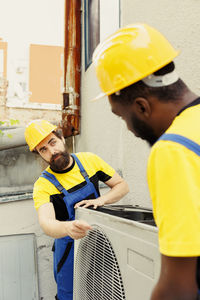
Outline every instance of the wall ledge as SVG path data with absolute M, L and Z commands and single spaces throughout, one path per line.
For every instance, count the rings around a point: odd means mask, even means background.
M 18 98 L 10 98 L 12 99 L 8 99 L 6 103 L 6 107 L 11 108 L 31 109 L 42 110 L 50 110 L 61 111 L 62 109 L 61 104 L 43 103 L 33 103 L 27 102 L 23 100 L 19 100 Z

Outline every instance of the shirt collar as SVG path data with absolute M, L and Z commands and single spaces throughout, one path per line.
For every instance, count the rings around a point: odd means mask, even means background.
M 181 114 L 184 110 L 190 107 L 200 104 L 200 97 L 199 97 L 193 101 L 185 106 L 178 112 L 177 116 Z

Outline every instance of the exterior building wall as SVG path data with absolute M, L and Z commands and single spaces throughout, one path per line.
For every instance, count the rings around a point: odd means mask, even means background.
M 15 107 L 8 107 L 4 105 L 1 106 L 1 102 L 0 102 L 1 118 L 0 120 L 8 120 L 12 119 L 20 121 L 19 122 L 19 126 L 21 127 L 25 126 L 30 122 L 33 120 L 38 119 L 45 119 L 53 123 L 58 124 L 58 122 L 62 120 L 62 115 L 61 110 L 57 110 L 41 109 L 39 108 L 35 109 L 31 108 Z M 6 101 L 5 97 L 3 98 L 2 96 L 2 103 Z M 0 97 L 0 101 L 1 101 L 1 95 Z
M 5 110 L 6 96 L 8 83 L 5 77 L 0 77 L 0 104 L 1 118 L 3 119 L 0 119 L 1 120 L 4 120 Z
M 52 253 L 51 249 L 53 244 L 53 239 L 45 235 L 40 228 L 37 217 L 32 198 L 32 190 L 34 182 L 46 166 L 46 165 L 38 155 L 30 153 L 27 146 L 21 146 L 23 147 L 18 147 L 0 151 L 0 236 L 30 233 L 34 233 L 36 237 L 37 260 L 38 262 L 38 279 L 40 299 L 44 299 L 53 300 L 56 293 L 56 285 L 53 276 L 53 270 Z
M 125 123 L 112 114 L 106 97 L 95 102 L 89 101 L 100 92 L 95 75 L 94 66 L 91 64 L 87 70 L 84 69 L 84 51 L 83 51 L 82 83 L 81 98 L 81 132 L 80 136 L 76 137 L 76 145 L 77 151 L 89 151 L 97 153 L 115 168 L 120 169 L 130 188 L 130 193 L 120 202 L 141 205 L 139 206 L 151 207 L 151 203 L 148 191 L 146 176 L 146 168 L 150 149 L 146 142 L 135 137 L 132 133 L 128 132 Z M 199 16 L 200 2 L 193 0 L 189 1 L 185 0 L 181 1 L 163 1 L 155 0 L 151 1 L 127 0 L 123 0 L 120 4 L 121 8 L 120 15 L 120 27 L 131 23 L 140 22 L 147 23 L 155 27 L 163 33 L 176 48 L 181 50 L 180 54 L 175 60 L 178 72 L 181 74 L 181 78 L 185 81 L 194 92 L 199 93 L 199 80 L 200 74 L 197 63 L 200 59 L 200 41 L 198 37 L 200 27 Z M 104 14 L 110 15 L 114 12 L 107 9 Z M 104 30 L 109 27 L 109 22 L 104 25 Z M 84 46 L 84 30 L 83 32 L 83 44 Z
M 63 50 L 64 32 L 64 0 L 56 1 L 29 1 L 22 0 L 20 2 L 23 9 L 19 10 L 19 2 L 16 7 L 14 1 L 4 1 L 4 9 L 0 19 L 1 34 L 0 43 L 0 121 L 19 120 L 20 133 L 22 127 L 26 126 L 31 120 L 38 119 L 46 119 L 56 124 L 60 122 L 62 118 L 61 111 L 62 100 L 63 72 L 62 68 L 63 60 L 62 54 Z M 53 271 L 52 249 L 53 239 L 45 235 L 40 228 L 38 223 L 37 214 L 34 208 L 31 192 L 35 181 L 45 167 L 45 164 L 40 160 L 38 155 L 34 155 L 29 152 L 28 147 L 23 146 L 2 150 L 1 129 L 0 127 L 0 235 L 2 236 L 29 233 L 34 233 L 36 237 L 37 250 L 39 289 L 39 299 L 48 300 L 54 300 L 56 293 L 56 285 L 54 280 Z M 36 87 L 38 76 L 35 72 L 35 65 L 39 68 L 47 61 L 41 61 L 41 50 L 38 61 L 36 56 L 29 55 L 29 49 L 31 44 L 39 44 L 38 49 L 50 49 L 54 52 L 50 58 L 46 56 L 52 63 L 46 70 L 48 73 L 43 72 L 40 78 L 40 84 Z M 10 24 L 9 19 L 15 24 L 14 29 Z M 20 84 L 22 83 L 24 93 L 21 93 Z M 17 139 L 21 140 L 22 136 L 18 135 L 19 139 L 15 136 L 13 140 Z M 30 90 L 30 86 L 34 86 L 34 91 Z M 29 71 L 32 71 L 29 81 Z M 37 15 L 37 22 L 35 22 L 35 15 Z M 18 33 L 16 40 L 16 32 L 20 32 L 20 36 Z M 45 87 L 46 92 L 43 92 Z
M 53 274 L 53 255 L 52 251 L 53 239 L 44 234 L 39 225 L 36 212 L 32 198 L 32 191 L 34 182 L 35 182 L 47 165 L 40 157 L 39 155 L 31 153 L 28 149 L 28 146 L 22 146 L 0 151 L 0 236 L 29 233 L 34 233 L 36 237 L 38 268 L 39 290 L 40 299 L 47 300 L 54 300 L 56 293 L 56 286 Z M 65 141 L 70 152 L 72 149 L 72 139 L 70 138 Z
M 200 2 L 193 0 L 189 1 L 185 0 L 181 1 L 176 0 L 172 1 L 163 0 L 162 2 L 158 0 L 149 1 L 147 0 L 143 1 L 135 0 L 127 0 L 125 1 L 121 1 L 121 22 L 123 26 L 135 22 L 145 22 L 153 26 L 162 32 L 166 36 L 176 49 L 180 50 L 180 55 L 175 60 L 176 67 L 180 76 L 188 85 L 192 90 L 198 94 L 200 93 L 199 80 L 200 75 L 198 63 L 200 56 L 200 41 L 198 35 L 200 27 L 200 24 L 198 12 L 200 8 Z

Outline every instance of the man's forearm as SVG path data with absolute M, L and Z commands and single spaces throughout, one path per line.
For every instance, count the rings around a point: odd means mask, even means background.
M 46 234 L 54 238 L 60 238 L 64 237 L 68 235 L 68 229 L 67 231 L 69 221 L 61 221 L 50 219 L 49 220 L 45 220 L 45 223 L 44 221 L 40 221 L 40 225 L 44 232 Z
M 106 193 L 100 197 L 98 198 L 101 199 L 104 203 L 105 204 L 110 204 L 114 203 L 118 201 L 129 192 L 129 189 L 127 183 L 124 181 L 121 182 L 117 184 Z
M 54 238 L 61 238 L 66 236 L 70 236 L 73 239 L 78 239 L 82 238 L 87 235 L 88 231 L 92 229 L 92 228 L 86 221 L 82 220 L 64 221 L 60 221 L 49 218 L 50 219 L 40 220 L 40 225 L 45 233 L 50 236 Z
M 168 288 L 170 289 L 160 287 L 156 285 L 152 293 L 150 300 L 200 300 L 200 298 L 197 294 L 197 291 L 192 290 L 190 291 L 187 289 L 180 291 L 177 287 L 177 290 Z

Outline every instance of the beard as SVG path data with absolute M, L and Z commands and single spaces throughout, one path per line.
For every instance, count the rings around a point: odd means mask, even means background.
M 150 146 L 154 146 L 152 145 L 157 141 L 158 137 L 155 134 L 153 128 L 148 125 L 143 121 L 139 120 L 134 114 L 131 119 L 132 127 L 137 136 L 144 140 L 146 140 Z
M 70 160 L 70 154 L 66 151 L 62 151 L 64 152 L 55 153 L 57 154 L 52 155 L 51 159 L 49 163 L 52 170 L 55 171 L 61 171 L 65 169 L 69 164 Z

